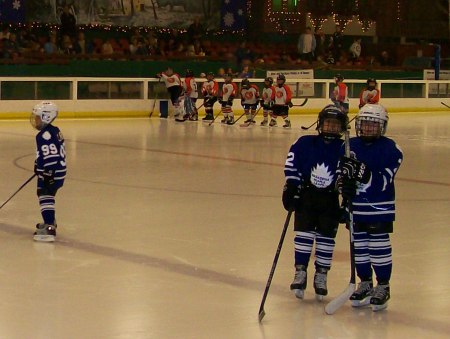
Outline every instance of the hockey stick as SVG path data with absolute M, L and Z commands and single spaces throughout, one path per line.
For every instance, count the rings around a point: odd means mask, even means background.
M 155 109 L 156 103 L 158 97 L 158 93 L 157 91 L 154 99 L 154 100 L 152 109 L 149 115 L 149 118 L 151 118 L 153 114 Z M 158 83 L 158 85 L 161 81 L 161 78 L 160 76 Z
M 293 107 L 303 107 L 308 102 L 308 98 L 305 98 L 305 99 L 301 104 L 297 105 L 293 105 Z
M 0 207 L 0 210 L 4 206 L 20 191 L 32 180 L 33 180 L 36 175 L 35 172 L 27 181 L 18 188 L 16 192 L 11 195 Z
M 262 107 L 263 106 L 260 106 L 257 111 L 256 111 L 254 115 L 251 115 L 251 120 L 253 120 L 259 112 Z M 248 123 L 245 123 L 245 122 L 242 124 L 240 124 L 240 127 L 248 127 L 251 123 L 252 122 Z M 236 120 L 233 124 L 235 124 L 245 113 L 244 111 L 244 114 Z
M 308 130 L 312 127 L 317 124 L 317 121 L 314 122 L 314 123 L 307 127 L 303 126 L 301 126 L 301 129 L 304 130 Z
M 349 230 L 350 236 L 350 256 L 351 270 L 350 281 L 348 287 L 339 295 L 331 301 L 325 306 L 325 313 L 329 315 L 333 314 L 342 306 L 347 302 L 355 290 L 355 284 L 356 280 L 355 271 L 354 241 L 353 232 L 353 218 L 352 205 L 351 201 L 347 200 L 347 205 L 349 216 L 347 222 L 347 226 Z M 349 130 L 346 130 L 344 134 L 345 134 L 345 156 L 350 158 L 350 149 L 349 134 Z
M 197 111 L 204 106 L 205 103 L 203 103 L 197 108 L 196 109 Z
M 446 104 L 443 102 L 441 102 L 441 104 L 450 109 L 450 106 Z
M 315 122 L 309 126 L 305 127 L 307 126 L 301 126 L 301 129 L 304 130 L 308 130 L 312 127 L 317 124 L 317 121 Z M 356 116 L 352 118 L 348 123 L 349 124 L 355 120 Z
M 260 306 L 259 310 L 258 315 L 259 322 L 261 322 L 265 315 L 264 305 L 268 294 L 269 290 L 279 257 L 282 247 L 287 230 L 287 229 L 289 225 L 291 216 L 293 212 L 292 208 L 288 213 L 284 224 L 280 240 L 277 249 L 273 262 L 271 270 L 268 279 L 263 296 Z
M 212 126 L 210 125 L 215 122 L 215 121 L 221 113 L 223 111 L 219 110 L 219 112 L 214 118 L 208 125 L 208 126 Z

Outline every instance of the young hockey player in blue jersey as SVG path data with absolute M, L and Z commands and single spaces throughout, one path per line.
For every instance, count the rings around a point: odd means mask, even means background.
M 294 226 L 295 236 L 294 242 L 295 252 L 295 277 L 290 287 L 298 298 L 303 299 L 305 290 L 307 286 L 307 269 L 315 241 L 315 264 L 314 287 L 317 299 L 322 300 L 323 296 L 327 295 L 327 273 L 330 269 L 340 217 L 339 196 L 335 186 L 336 172 L 338 161 L 342 154 L 342 143 L 341 136 L 347 127 L 348 121 L 346 114 L 339 108 L 333 105 L 328 105 L 318 114 L 318 135 L 309 135 L 300 137 L 291 147 L 288 154 L 284 169 L 286 181 L 283 193 L 283 205 L 288 210 L 295 208 L 295 222 Z
M 58 127 L 52 125 L 58 114 L 58 108 L 54 103 L 48 102 L 42 102 L 34 106 L 30 119 L 32 126 L 39 131 L 36 137 L 36 149 L 35 172 L 38 178 L 37 183 L 37 192 L 43 223 L 37 223 L 34 235 L 34 240 L 38 241 L 49 242 L 55 241 L 57 226 L 55 216 L 55 196 L 58 190 L 63 186 L 66 173 L 66 156 L 64 139 Z
M 383 106 L 374 104 L 367 104 L 360 109 L 356 119 L 355 126 L 357 137 L 350 139 L 351 158 L 343 157 L 339 164 L 337 186 L 352 203 L 354 227 L 355 260 L 357 274 L 361 281 L 350 299 L 354 307 L 371 305 L 374 312 L 387 307 L 387 303 L 390 298 L 390 289 L 389 284 L 392 268 L 392 249 L 389 234 L 393 232 L 393 222 L 395 218 L 395 195 L 394 180 L 403 158 L 402 152 L 394 141 L 384 136 L 388 121 L 388 114 Z M 373 287 L 372 276 L 374 270 L 378 285 Z

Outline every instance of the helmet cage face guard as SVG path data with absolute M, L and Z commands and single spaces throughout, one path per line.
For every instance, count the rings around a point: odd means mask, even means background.
M 331 106 L 326 107 L 319 113 L 317 125 L 317 129 L 320 135 L 321 135 L 327 139 L 333 139 L 340 138 L 343 134 L 347 127 L 348 123 L 348 119 L 347 115 L 338 108 L 333 105 L 329 105 Z
M 377 139 L 385 134 L 387 127 L 387 120 L 380 118 L 366 115 L 362 115 L 357 117 L 355 121 L 355 125 L 356 135 L 368 141 Z
M 33 127 L 38 130 L 41 130 L 54 121 L 58 115 L 58 110 L 57 106 L 50 102 L 44 102 L 39 104 L 34 107 L 30 116 L 30 122 Z
M 387 129 L 388 117 L 387 112 L 384 107 L 380 105 L 375 105 L 369 104 L 362 107 L 357 116 L 355 122 L 355 128 L 357 136 L 367 141 L 371 141 L 376 139 L 384 135 Z

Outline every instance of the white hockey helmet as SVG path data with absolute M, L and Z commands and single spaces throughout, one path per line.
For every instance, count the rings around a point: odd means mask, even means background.
M 38 130 L 40 130 L 44 128 L 54 120 L 55 120 L 58 115 L 58 107 L 53 103 L 48 101 L 44 101 L 38 104 L 33 107 L 32 112 L 30 119 L 32 126 Z
M 386 109 L 382 105 L 376 104 L 366 104 L 360 109 L 355 121 L 355 128 L 357 136 L 362 138 L 368 141 L 372 141 L 376 139 L 385 134 L 387 129 L 388 119 L 388 114 Z

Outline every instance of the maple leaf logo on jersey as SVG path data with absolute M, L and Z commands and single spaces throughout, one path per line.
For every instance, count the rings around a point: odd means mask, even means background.
M 253 97 L 253 93 L 248 91 L 245 93 L 245 98 L 248 99 L 252 99 Z
M 322 164 L 318 164 L 312 169 L 311 174 L 310 180 L 313 185 L 318 188 L 325 188 L 331 185 L 332 181 L 333 181 L 334 175 L 329 172 L 329 168 L 323 163 Z
M 282 98 L 283 97 L 283 93 L 279 91 L 276 93 L 276 95 L 278 98 Z
M 166 80 L 170 83 L 174 83 L 175 81 L 175 79 L 171 78 L 169 78 Z

